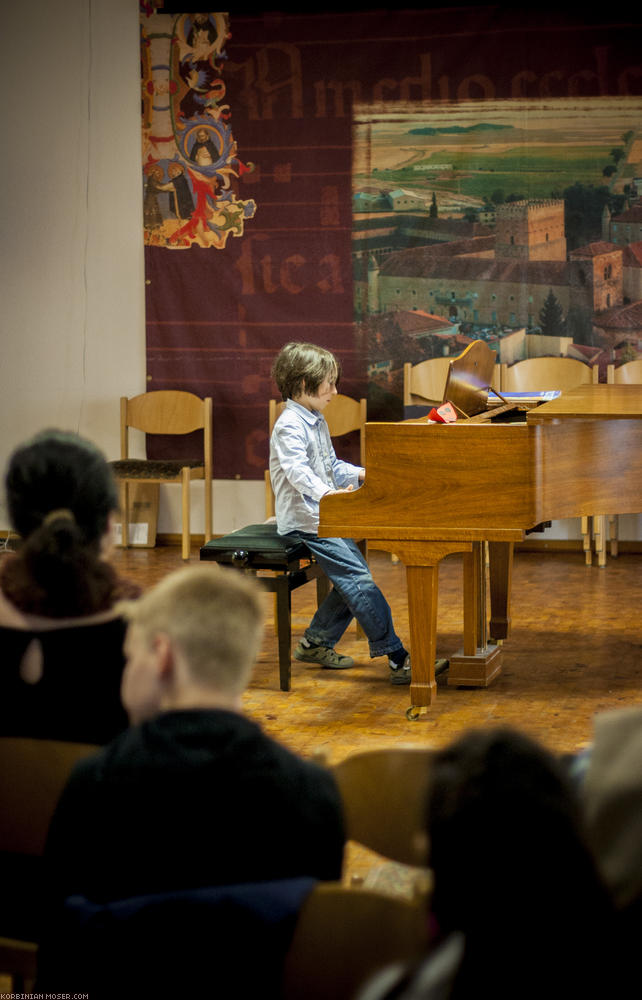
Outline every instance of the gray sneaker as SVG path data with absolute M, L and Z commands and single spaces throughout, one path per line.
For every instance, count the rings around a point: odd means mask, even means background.
M 322 646 L 306 647 L 300 642 L 295 650 L 294 655 L 295 659 L 306 662 L 316 663 L 325 668 L 330 669 L 345 669 L 353 666 L 354 662 L 353 658 L 338 653 L 332 648 Z
M 389 658 L 390 677 L 389 675 L 390 682 L 394 685 L 409 685 L 411 682 L 411 673 L 410 654 L 408 654 L 403 664 L 397 667 Z

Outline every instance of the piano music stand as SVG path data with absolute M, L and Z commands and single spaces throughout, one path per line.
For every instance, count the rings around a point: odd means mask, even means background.
M 450 362 L 444 393 L 444 401 L 450 402 L 461 415 L 469 418 L 488 410 L 488 391 L 492 377 L 496 359 L 496 352 L 490 349 L 484 341 L 473 341 L 462 353 Z
M 482 422 L 509 411 L 524 408 L 522 404 L 507 401 L 497 390 L 493 390 L 495 395 L 501 400 L 501 404 L 489 408 L 488 395 L 495 366 L 497 352 L 492 350 L 482 341 L 472 341 L 464 351 L 450 362 L 443 402 L 449 401 L 460 416 L 470 421 Z

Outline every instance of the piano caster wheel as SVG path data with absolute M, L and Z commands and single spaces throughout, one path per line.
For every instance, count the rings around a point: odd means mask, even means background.
M 426 713 L 427 709 L 425 706 L 416 706 L 412 705 L 406 710 L 405 716 L 408 721 L 417 721 L 421 715 Z

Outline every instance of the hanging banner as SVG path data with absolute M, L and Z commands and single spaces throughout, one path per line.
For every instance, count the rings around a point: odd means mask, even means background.
M 214 471 L 217 478 L 262 479 L 268 456 L 267 400 L 277 392 L 269 375 L 273 357 L 287 340 L 314 341 L 338 353 L 343 365 L 342 392 L 369 398 L 369 418 L 399 414 L 401 362 L 456 346 L 483 329 L 502 335 L 514 315 L 516 328 L 541 325 L 542 302 L 527 302 L 533 290 L 519 293 L 511 314 L 508 286 L 502 286 L 494 319 L 490 297 L 499 291 L 480 284 L 479 264 L 470 288 L 460 273 L 453 288 L 441 254 L 442 284 L 421 282 L 399 257 L 419 246 L 444 248 L 474 238 L 473 259 L 490 261 L 503 212 L 492 196 L 563 202 L 565 234 L 556 238 L 553 265 L 559 270 L 563 238 L 569 254 L 581 249 L 577 219 L 586 200 L 572 201 L 576 184 L 609 192 L 610 230 L 590 229 L 585 244 L 614 241 L 634 219 L 638 122 L 630 122 L 634 137 L 613 139 L 627 160 L 615 162 L 600 135 L 596 171 L 587 176 L 579 158 L 556 177 L 554 160 L 540 157 L 541 172 L 551 174 L 546 187 L 519 184 L 517 174 L 538 147 L 516 143 L 513 161 L 497 129 L 483 137 L 506 101 L 541 108 L 557 101 L 576 102 L 578 120 L 591 100 L 639 98 L 642 92 L 639 23 L 580 11 L 532 11 L 495 7 L 260 13 L 201 11 L 171 1 L 140 4 L 147 371 L 149 388 L 183 388 L 214 399 Z M 410 128 L 438 128 L 437 140 L 399 128 L 384 155 L 378 116 L 419 110 L 430 115 Z M 476 142 L 476 161 L 467 164 L 444 130 L 446 117 L 471 106 L 474 110 L 463 126 Z M 547 315 L 567 320 L 570 299 L 554 281 Z M 398 304 L 391 299 L 395 277 L 404 291 Z M 342 453 L 356 460 L 358 443 L 349 441 Z M 511 139 L 517 137 L 520 116 L 513 111 Z M 151 444 L 155 456 L 162 457 L 165 444 Z M 559 129 L 554 144 L 564 145 Z M 370 163 L 362 156 L 369 143 Z M 613 165 L 617 174 L 600 173 Z

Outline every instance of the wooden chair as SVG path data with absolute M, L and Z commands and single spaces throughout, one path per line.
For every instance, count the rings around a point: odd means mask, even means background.
M 642 359 L 635 359 L 617 366 L 610 363 L 607 367 L 607 384 L 642 384 Z M 619 520 L 617 515 L 607 515 L 608 532 L 610 547 L 610 553 L 612 557 L 618 557 L 618 548 Z
M 426 826 L 428 793 L 433 750 L 413 747 L 391 747 L 354 753 L 331 767 L 339 789 L 343 805 L 346 827 L 346 838 L 356 842 L 385 857 L 406 865 L 422 868 L 427 864 Z
M 597 366 L 592 366 L 577 359 L 565 357 L 535 357 L 522 360 L 511 365 L 501 364 L 500 392 L 518 392 L 557 389 L 562 391 L 586 384 L 597 383 L 599 379 L 599 371 Z
M 36 972 L 36 952 L 34 920 L 38 918 L 41 883 L 41 860 L 51 817 L 74 764 L 97 749 L 94 745 L 59 741 L 8 737 L 0 737 L 0 894 L 0 972 L 10 974 L 14 980 L 14 989 L 32 985 Z
M 415 365 L 404 363 L 403 384 L 403 403 L 406 416 L 414 415 L 406 411 L 408 407 L 421 407 L 427 410 L 433 406 L 441 404 L 444 400 L 444 394 L 451 358 L 442 356 L 425 360 Z M 494 388 L 500 388 L 500 380 L 499 365 L 496 365 L 492 384 Z
M 577 359 L 565 357 L 535 357 L 516 362 L 512 365 L 501 364 L 501 392 L 512 392 L 542 391 L 556 389 L 563 391 L 582 385 L 599 382 L 599 369 Z M 585 516 L 581 518 L 581 528 L 586 565 L 592 565 L 592 541 L 594 540 L 599 564 L 603 566 L 605 518 L 601 516 L 592 517 Z
M 190 392 L 167 390 L 147 392 L 131 398 L 120 397 L 120 423 L 121 459 L 110 463 L 120 486 L 123 546 L 128 546 L 128 486 L 130 482 L 167 483 L 180 483 L 182 487 L 182 559 L 187 560 L 190 555 L 190 484 L 192 480 L 203 480 L 205 493 L 205 542 L 212 538 L 212 399 L 202 399 Z M 197 460 L 176 459 L 168 460 L 129 459 L 129 429 L 135 429 L 146 434 L 173 435 L 185 435 L 198 430 L 203 430 L 203 456 Z
M 404 408 L 414 406 L 426 407 L 440 404 L 443 400 L 450 361 L 449 357 L 442 356 L 425 360 L 415 365 L 404 363 L 403 370 L 403 400 Z
M 425 903 L 363 889 L 350 888 L 334 883 L 319 883 L 303 904 L 285 962 L 283 1000 L 351 1000 L 370 977 L 381 968 L 396 962 L 411 963 L 425 955 L 429 944 Z

